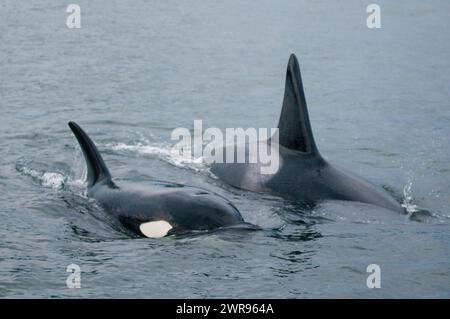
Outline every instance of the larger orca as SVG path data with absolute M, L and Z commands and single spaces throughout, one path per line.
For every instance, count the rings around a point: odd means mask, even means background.
M 86 133 L 75 122 L 69 122 L 69 126 L 81 146 L 87 165 L 87 180 L 89 197 L 95 198 L 105 211 L 122 223 L 126 228 L 138 235 L 153 238 L 158 238 L 168 235 L 193 231 L 206 231 L 245 223 L 242 216 L 236 207 L 226 199 L 216 194 L 197 188 L 180 185 L 167 184 L 167 186 L 132 183 L 122 183 L 118 184 L 112 180 L 111 175 L 95 145 Z
M 211 169 L 214 174 L 227 183 L 238 188 L 259 192 L 267 192 L 296 201 L 314 202 L 327 199 L 353 201 L 361 202 L 375 205 L 399 212 L 404 212 L 403 207 L 385 191 L 374 186 L 368 182 L 327 162 L 320 154 L 314 140 L 307 109 L 306 101 L 299 66 L 296 56 L 291 54 L 287 68 L 284 98 L 278 126 L 278 137 L 279 163 L 278 170 L 272 174 L 261 174 L 262 162 L 252 163 L 213 163 Z M 273 147 L 276 140 L 272 137 L 264 141 L 248 142 L 244 144 L 226 146 L 223 150 L 224 154 L 235 148 L 246 153 L 246 159 L 256 154 L 249 154 L 249 150 L 255 150 L 255 147 L 250 147 L 249 143 L 267 143 L 270 148 L 277 149 Z

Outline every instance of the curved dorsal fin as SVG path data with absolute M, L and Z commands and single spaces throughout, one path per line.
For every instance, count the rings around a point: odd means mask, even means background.
M 88 187 L 91 187 L 100 182 L 105 180 L 112 183 L 110 173 L 93 141 L 89 137 L 75 122 L 69 122 L 68 124 L 79 143 L 84 155 L 86 161 L 87 167 L 87 171 L 88 175 L 87 177 Z
M 278 126 L 279 130 L 279 144 L 287 148 L 299 151 L 315 156 L 320 156 L 316 146 L 312 132 L 308 114 L 306 101 L 298 62 L 295 55 L 291 54 L 287 67 L 286 78 L 285 91 L 281 114 Z

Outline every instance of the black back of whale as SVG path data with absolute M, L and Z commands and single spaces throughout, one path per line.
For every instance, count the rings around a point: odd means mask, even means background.
M 173 227 L 168 234 L 181 233 L 189 231 L 195 231 L 210 230 L 222 227 L 236 225 L 244 222 L 240 212 L 231 202 L 216 194 L 197 188 L 180 185 L 167 184 L 167 186 L 132 183 L 122 183 L 118 185 L 112 180 L 111 175 L 95 145 L 86 133 L 75 122 L 69 122 L 69 125 L 80 145 L 87 163 L 87 173 L 88 195 L 96 199 L 105 210 L 119 221 L 127 228 L 138 235 L 144 235 L 139 227 L 144 223 L 155 221 L 166 221 Z
M 296 57 L 292 54 L 288 62 L 284 98 L 278 127 L 279 159 L 279 170 L 273 174 L 261 174 L 261 163 L 213 163 L 211 169 L 216 176 L 234 187 L 260 192 L 269 192 L 290 199 L 298 201 L 316 201 L 328 199 L 354 201 L 372 204 L 396 211 L 403 212 L 404 210 L 389 194 L 358 177 L 350 173 L 329 164 L 320 154 L 315 143 L 310 123 L 299 65 Z M 248 158 L 249 149 L 255 149 L 247 143 L 243 145 L 238 145 L 237 148 L 243 150 Z M 225 146 L 224 154 L 232 150 L 233 146 Z M 274 143 L 273 139 L 266 141 L 257 141 L 261 143 Z

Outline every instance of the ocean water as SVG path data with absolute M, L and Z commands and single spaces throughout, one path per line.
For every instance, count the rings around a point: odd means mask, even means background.
M 365 1 L 199 1 L 77 1 L 81 8 L 81 29 L 68 29 L 66 23 L 68 2 L 3 0 L 0 5 L 0 297 L 17 298 L 122 298 L 413 298 L 450 298 L 450 101 L 450 1 L 380 1 L 382 28 L 370 30 L 366 25 L 367 14 Z M 187 162 L 171 154 L 171 131 L 178 127 L 193 128 L 193 121 L 201 118 L 205 127 L 275 127 L 280 113 L 287 59 L 292 51 L 299 57 L 314 135 L 321 153 L 330 161 L 356 173 L 389 191 L 408 208 L 409 214 L 402 215 L 359 203 L 326 201 L 307 208 L 267 194 L 257 194 L 228 187 L 212 176 L 207 165 Z M 95 202 L 86 198 L 85 167 L 83 156 L 66 123 L 75 120 L 94 138 L 115 179 L 137 181 L 164 180 L 207 188 L 232 200 L 248 222 L 261 226 L 259 231 L 227 231 L 157 239 L 132 239 L 119 232 Z M 369 289 L 366 284 L 369 264 L 379 264 L 381 271 L 381 289 Z M 70 263 L 81 267 L 81 289 L 69 289 L 66 283 Z

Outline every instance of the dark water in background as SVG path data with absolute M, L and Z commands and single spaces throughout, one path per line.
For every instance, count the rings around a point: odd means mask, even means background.
M 0 297 L 401 297 L 450 297 L 450 167 L 449 163 L 450 1 L 376 1 L 382 7 L 382 30 L 367 30 L 364 1 L 276 1 L 151 1 L 77 1 L 82 10 L 82 30 L 69 30 L 65 25 L 67 3 L 51 1 L 1 1 L 0 5 L 0 153 Z M 354 203 L 325 202 L 309 211 L 273 197 L 230 189 L 211 178 L 207 167 L 185 163 L 169 155 L 171 130 L 177 127 L 193 128 L 193 119 L 203 119 L 205 127 L 273 127 L 277 124 L 284 87 L 285 66 L 291 51 L 299 56 L 315 138 L 322 153 L 330 160 L 392 191 L 413 210 L 416 205 L 427 208 L 431 213 L 418 212 L 405 216 Z M 160 240 L 128 239 L 114 229 L 102 211 L 84 197 L 84 159 L 66 124 L 70 119 L 79 122 L 95 140 L 116 179 L 173 181 L 208 188 L 232 200 L 248 221 L 264 228 L 255 232 L 234 231 Z M 382 272 L 382 289 L 366 288 L 367 264 L 380 264 Z M 82 289 L 66 289 L 66 265 L 80 264 Z

